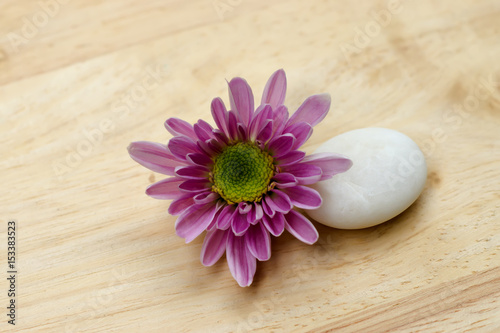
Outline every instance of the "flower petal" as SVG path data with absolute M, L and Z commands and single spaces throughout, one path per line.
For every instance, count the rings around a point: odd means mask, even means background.
M 329 110 L 331 102 L 331 98 L 329 94 L 319 94 L 308 97 L 293 115 L 290 118 L 286 126 L 301 122 L 305 122 L 309 124 L 313 127 L 323 120 L 327 114 Z
M 196 141 L 197 137 L 194 130 L 192 125 L 185 121 L 181 119 L 173 117 L 166 120 L 164 124 L 165 127 L 172 135 L 177 136 L 181 136 L 183 135 L 188 137 Z
M 270 217 L 266 215 L 263 216 L 262 221 L 263 224 L 266 228 L 272 235 L 276 237 L 280 236 L 283 232 L 285 228 L 285 220 L 283 214 L 279 213 L 276 213 L 274 217 Z
M 214 202 L 202 205 L 193 205 L 182 214 L 179 217 L 176 221 L 175 225 L 176 233 L 179 237 L 185 238 L 185 242 L 188 243 L 195 239 L 199 235 L 208 227 L 214 218 L 217 211 L 217 206 Z
M 215 156 L 221 152 L 222 147 L 220 143 L 217 139 L 210 139 L 205 142 L 200 140 L 197 141 L 197 146 L 199 147 L 200 151 L 204 152 L 207 156 Z
M 168 209 L 168 213 L 175 216 L 181 214 L 187 209 L 191 206 L 194 205 L 193 194 L 189 193 L 178 198 L 171 203 Z
M 273 131 L 274 135 L 278 135 L 282 134 L 283 129 L 287 123 L 289 115 L 287 107 L 283 105 L 281 105 L 274 111 L 273 116 Z
M 270 105 L 266 105 L 263 107 L 255 114 L 248 131 L 249 133 L 249 137 L 251 141 L 255 141 L 256 138 L 260 131 L 264 128 L 267 123 L 268 122 L 272 120 L 272 108 Z
M 250 210 L 246 216 L 247 216 L 247 221 L 251 224 L 255 224 L 261 219 L 262 219 L 264 213 L 263 212 L 262 206 L 258 203 L 253 203 L 252 205 L 252 209 Z
M 194 202 L 197 204 L 205 204 L 210 202 L 214 202 L 219 198 L 220 198 L 219 194 L 210 191 L 206 191 L 195 195 L 193 198 Z
M 186 159 L 194 164 L 201 166 L 210 167 L 213 163 L 212 159 L 207 156 L 207 155 L 200 153 L 191 153 L 186 155 Z
M 213 118 L 218 128 L 227 136 L 229 135 L 228 126 L 228 113 L 225 106 L 223 102 L 220 98 L 216 98 L 212 100 L 211 106 L 211 110 Z
M 254 110 L 254 99 L 252 91 L 250 87 L 246 81 L 241 78 L 237 77 L 232 79 L 229 83 L 229 92 L 231 107 L 232 110 L 236 112 L 239 121 L 242 122 L 245 127 L 249 126 Z
M 250 225 L 250 224 L 247 220 L 246 215 L 241 214 L 238 212 L 236 212 L 233 217 L 233 219 L 231 225 L 233 232 L 236 236 L 240 236 L 244 234 L 248 229 Z
M 146 194 L 156 199 L 168 200 L 172 199 L 176 199 L 184 195 L 179 189 L 180 184 L 182 184 L 183 180 L 176 177 L 171 177 L 173 178 L 168 178 L 155 183 L 147 187 Z
M 245 234 L 245 241 L 249 250 L 251 254 L 259 260 L 264 261 L 268 260 L 271 256 L 271 241 L 269 233 L 264 226 L 260 223 L 251 226 Z
M 226 250 L 227 240 L 229 232 L 224 230 L 214 229 L 207 232 L 203 244 L 200 256 L 200 260 L 204 266 L 211 266 L 217 262 L 222 256 Z
M 313 224 L 305 217 L 301 214 L 293 210 L 284 216 L 286 221 L 285 226 L 286 230 L 298 239 L 303 242 L 307 244 L 312 244 L 317 241 L 319 236 L 317 231 Z
M 280 69 L 273 73 L 269 79 L 264 89 L 261 104 L 270 104 L 274 110 L 280 105 L 282 105 L 285 99 L 287 83 L 286 80 L 286 75 L 283 69 Z
M 215 215 L 214 218 L 213 218 L 211 223 L 207 226 L 206 230 L 207 232 L 209 231 L 213 231 L 211 230 L 217 229 L 216 226 L 216 221 L 218 216 L 220 212 L 220 210 L 218 210 Z
M 217 219 L 217 228 L 224 230 L 228 229 L 230 226 L 232 222 L 236 209 L 234 205 L 226 205 L 221 211 Z
M 237 118 L 234 112 L 233 111 L 229 111 L 231 112 L 228 112 L 228 128 L 229 138 L 233 140 L 237 140 L 238 138 L 237 119 Z
M 298 163 L 299 162 L 303 160 L 306 154 L 304 152 L 296 150 L 292 150 L 286 154 L 276 159 L 276 165 L 281 166 L 285 166 Z
M 274 175 L 272 179 L 272 180 L 276 182 L 278 188 L 285 188 L 294 186 L 298 184 L 298 182 L 294 175 L 293 175 L 289 173 L 279 173 L 275 175 Z
M 199 140 L 206 141 L 210 139 L 215 138 L 212 131 L 213 129 L 209 124 L 204 121 L 200 119 L 197 123 L 193 125 L 194 130 Z
M 237 128 L 238 136 L 241 141 L 247 141 L 247 129 L 243 124 L 239 123 L 238 122 Z
M 322 202 L 322 199 L 319 193 L 315 190 L 311 188 L 305 186 L 297 185 L 297 186 L 286 188 L 281 191 L 287 194 L 290 199 L 292 204 L 296 207 L 306 209 L 315 209 L 321 206 Z
M 264 215 L 265 216 L 273 217 L 276 213 L 266 202 L 265 197 L 264 198 L 261 202 L 261 205 L 263 209 Z
M 241 215 L 246 214 L 252 210 L 252 204 L 245 202 L 240 202 L 238 205 L 238 210 Z
M 243 287 L 249 286 L 252 282 L 256 269 L 256 259 L 250 252 L 245 243 L 245 237 L 240 236 L 236 236 L 231 233 L 229 233 L 226 250 L 226 255 L 229 268 L 231 273 L 240 286 Z
M 209 140 L 208 139 L 207 143 L 216 154 L 218 154 L 222 152 L 225 146 L 226 145 L 222 143 L 218 140 L 214 138 Z M 213 156 L 212 154 L 211 156 Z
M 211 137 L 213 137 L 212 132 L 213 134 L 214 129 L 210 124 L 202 119 L 199 119 L 197 123 L 195 124 L 197 125 L 203 130 L 211 135 Z M 194 126 L 193 127 L 194 129 Z
M 182 137 L 175 137 L 169 140 L 168 147 L 172 154 L 180 160 L 185 161 L 186 159 L 186 155 L 192 153 L 199 153 L 201 152 L 199 148 L 195 142 L 189 138 L 181 136 Z
M 263 128 L 262 128 L 257 136 L 256 140 L 264 143 L 268 141 L 272 136 L 273 132 L 273 121 L 271 120 L 267 120 Z
M 298 164 L 282 167 L 282 171 L 293 174 L 298 181 L 302 185 L 308 185 L 313 184 L 317 182 L 321 179 L 322 175 L 322 170 L 319 166 L 303 163 L 298 163 Z
M 204 179 L 191 179 L 181 183 L 179 186 L 179 189 L 185 192 L 199 192 L 211 189 L 211 185 L 209 181 Z
M 312 126 L 304 122 L 300 122 L 291 125 L 285 128 L 284 133 L 288 133 L 292 134 L 295 138 L 296 139 L 292 149 L 296 149 L 302 146 L 310 137 L 313 131 L 313 130 Z
M 213 131 L 214 136 L 218 142 L 224 145 L 228 145 L 229 144 L 229 140 L 226 134 L 221 131 L 217 129 L 214 129 L 214 133 Z
M 263 216 L 264 215 L 262 205 L 258 203 L 255 203 L 254 205 L 254 209 L 256 217 L 256 220 L 260 220 Z
M 292 209 L 293 207 L 289 197 L 283 192 L 279 190 L 276 189 L 269 192 L 265 195 L 265 201 L 268 206 L 273 210 L 277 212 L 286 213 Z
M 180 167 L 175 168 L 175 174 L 180 177 L 182 178 L 191 179 L 207 179 L 209 175 L 209 170 L 206 168 L 202 166 L 184 166 Z
M 295 140 L 294 136 L 290 134 L 285 134 L 274 138 L 270 142 L 268 146 L 268 150 L 271 155 L 275 158 L 278 158 L 288 153 L 292 148 L 294 144 Z
M 310 155 L 303 159 L 303 163 L 320 167 L 322 171 L 322 176 L 320 180 L 325 180 L 330 178 L 336 174 L 344 172 L 350 169 L 352 165 L 352 161 L 348 158 L 340 154 L 328 153 L 319 153 Z
M 143 141 L 133 142 L 129 145 L 128 150 L 131 158 L 143 166 L 155 172 L 158 172 L 167 175 L 173 176 L 174 174 L 175 167 L 181 165 L 185 165 L 185 162 L 178 160 L 175 156 L 171 154 L 169 150 L 165 145 L 158 143 Z

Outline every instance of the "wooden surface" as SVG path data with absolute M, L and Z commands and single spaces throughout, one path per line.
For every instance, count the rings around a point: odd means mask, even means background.
M 1 210 L 1 332 L 243 332 L 254 330 L 265 332 L 384 332 L 499 332 L 500 324 L 500 3 L 496 0 L 436 1 L 266 1 L 204 0 L 182 1 L 84 0 L 63 1 L 44 10 L 37 1 L 2 0 L 0 6 Z M 207 269 L 199 261 L 202 238 L 187 245 L 174 234 L 174 218 L 167 215 L 168 202 L 151 199 L 144 194 L 145 186 L 162 178 L 133 162 L 125 150 L 131 140 L 167 141 L 170 137 L 163 127 L 163 120 L 174 115 L 194 123 L 199 118 L 210 119 L 210 99 L 220 95 L 227 103 L 226 78 L 245 76 L 258 98 L 270 73 L 284 67 L 288 77 L 287 104 L 293 111 L 309 94 L 330 92 L 334 105 L 304 148 L 309 153 L 329 137 L 352 129 L 373 126 L 396 129 L 410 136 L 421 146 L 427 158 L 429 177 L 421 197 L 405 212 L 387 223 L 364 230 L 344 231 L 317 225 L 321 237 L 315 246 L 307 246 L 287 234 L 274 240 L 271 260 L 259 263 L 253 286 L 241 289 L 231 277 L 225 259 Z M 17 326 L 7 325 L 7 221 L 17 221 Z

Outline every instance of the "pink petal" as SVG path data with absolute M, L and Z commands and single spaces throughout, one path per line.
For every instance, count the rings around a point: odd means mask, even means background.
M 204 205 L 193 205 L 182 214 L 179 217 L 176 221 L 175 225 L 176 233 L 179 237 L 185 238 L 185 242 L 188 243 L 195 239 L 199 235 L 208 227 L 214 218 L 217 211 L 217 206 L 213 203 L 209 203 Z
M 186 192 L 199 192 L 209 190 L 211 189 L 211 185 L 209 181 L 208 180 L 198 179 L 191 179 L 181 183 L 179 186 L 179 189 Z
M 193 127 L 198 139 L 204 141 L 214 138 L 214 136 L 212 130 L 213 130 L 211 126 L 207 123 L 200 119 Z
M 278 135 L 282 134 L 282 131 L 287 123 L 289 115 L 288 110 L 285 105 L 281 105 L 274 111 L 273 116 L 273 134 Z
M 264 198 L 261 202 L 261 205 L 263 209 L 264 215 L 265 216 L 273 217 L 274 216 L 276 212 L 270 207 L 269 206 L 266 202 L 265 197 Z
M 245 237 L 240 236 L 236 236 L 231 233 L 229 233 L 226 251 L 226 255 L 229 268 L 234 278 L 242 288 L 248 286 L 252 283 L 256 268 L 256 259 L 250 252 L 245 243 Z
M 234 205 L 226 205 L 221 211 L 221 212 L 218 217 L 217 222 L 217 227 L 220 229 L 225 230 L 229 228 L 233 220 L 233 217 L 236 211 L 236 209 Z
M 212 135 L 214 128 L 207 122 L 201 119 L 199 119 L 197 123 L 195 124 L 199 126 L 199 128 L 207 133 L 213 138 L 213 135 Z
M 263 216 L 262 221 L 263 224 L 266 228 L 272 235 L 276 237 L 280 236 L 283 232 L 285 228 L 285 221 L 284 216 L 280 213 L 276 213 L 274 217 L 270 217 L 266 215 Z
M 179 188 L 180 184 L 182 184 L 183 180 L 176 177 L 171 177 L 173 178 L 168 178 L 155 183 L 147 187 L 146 194 L 156 199 L 168 200 L 173 199 L 177 199 L 183 195 Z
M 168 209 L 168 213 L 175 216 L 178 215 L 182 214 L 185 210 L 194 205 L 193 195 L 190 193 L 184 195 L 173 201 L 170 205 Z
M 227 241 L 229 232 L 222 230 L 216 229 L 207 232 L 203 244 L 200 257 L 201 262 L 205 266 L 211 266 L 217 262 L 221 258 L 224 253 L 226 249 Z
M 198 204 L 205 204 L 210 202 L 214 202 L 220 198 L 219 194 L 213 192 L 207 191 L 208 192 L 203 192 L 195 195 L 193 198 L 195 203 Z
M 298 163 L 299 162 L 303 160 L 306 154 L 304 152 L 296 150 L 292 150 L 286 154 L 276 159 L 276 165 L 281 166 L 285 166 Z
M 220 213 L 220 210 L 218 210 L 215 215 L 211 222 L 206 229 L 207 232 L 212 230 L 217 229 L 216 226 L 216 222 L 217 218 Z
M 215 156 L 221 152 L 221 146 L 217 139 L 210 139 L 205 142 L 200 140 L 197 143 L 198 148 L 199 146 L 200 151 L 204 152 L 207 156 Z
M 273 73 L 269 79 L 265 87 L 262 98 L 261 104 L 270 104 L 274 110 L 280 105 L 282 105 L 285 99 L 287 83 L 286 80 L 286 76 L 284 70 L 280 69 Z
M 277 189 L 271 191 L 266 195 L 265 196 L 265 201 L 268 206 L 273 210 L 277 212 L 285 213 L 291 210 L 293 207 L 291 203 L 290 198 L 283 192 Z
M 212 159 L 207 156 L 207 155 L 200 153 L 191 153 L 187 155 L 186 154 L 186 159 L 194 164 L 207 167 L 211 166 L 213 163 Z
M 303 161 L 303 163 L 320 167 L 322 171 L 322 176 L 320 180 L 324 180 L 330 178 L 336 174 L 344 172 L 348 170 L 352 165 L 352 161 L 348 158 L 344 156 L 339 154 L 327 153 L 320 153 L 307 156 Z
M 267 123 L 268 122 L 272 120 L 272 109 L 270 105 L 266 105 L 257 113 L 256 113 L 253 119 L 249 128 L 249 137 L 251 141 L 255 141 L 256 138 L 260 131 L 264 128 Z
M 238 116 L 238 120 L 242 122 L 245 127 L 249 126 L 254 110 L 254 99 L 251 88 L 244 79 L 238 77 L 232 79 L 229 83 L 229 93 L 231 105 L 231 109 L 236 112 Z
M 254 207 L 256 218 L 256 220 L 260 220 L 263 216 L 264 215 L 263 210 L 261 204 L 255 202 Z
M 175 167 L 181 165 L 185 165 L 185 162 L 178 160 L 175 156 L 171 154 L 168 148 L 164 145 L 158 143 L 142 141 L 134 142 L 129 145 L 128 150 L 131 158 L 143 166 L 155 172 L 158 172 L 167 175 L 173 176 Z
M 175 170 L 175 174 L 180 177 L 190 179 L 197 179 L 201 178 L 203 179 L 207 179 L 209 175 L 209 171 L 207 168 L 200 166 L 185 166 L 181 167 L 177 167 Z
M 216 98 L 212 100 L 211 106 L 211 110 L 213 118 L 218 128 L 227 136 L 229 135 L 228 127 L 227 122 L 228 124 L 228 115 L 227 111 L 223 102 L 220 98 Z
M 290 199 L 292 204 L 296 207 L 306 209 L 315 209 L 321 206 L 322 202 L 322 199 L 319 193 L 315 190 L 311 188 L 304 186 L 299 185 L 283 189 L 282 191 L 287 194 Z
M 243 215 L 246 214 L 251 211 L 253 205 L 246 202 L 240 202 L 238 205 L 238 209 L 239 213 Z
M 208 139 L 207 143 L 211 148 L 212 150 L 218 154 L 219 153 L 221 153 L 225 146 L 218 140 L 214 138 L 209 140 Z M 212 154 L 211 156 L 213 156 Z
M 259 260 L 264 261 L 268 260 L 271 256 L 271 241 L 269 233 L 264 226 L 259 223 L 255 225 L 252 225 L 249 229 L 245 234 L 245 241 L 249 250 L 251 254 Z
M 309 124 L 313 127 L 323 120 L 327 114 L 330 107 L 331 102 L 331 98 L 329 94 L 320 94 L 308 97 L 299 108 L 290 118 L 288 122 L 287 126 L 297 123 L 301 122 L 305 122 Z
M 268 150 L 271 155 L 275 158 L 278 158 L 288 153 L 294 145 L 295 139 L 292 134 L 285 134 L 274 138 L 270 142 L 268 146 Z
M 253 123 L 254 120 L 257 115 L 265 109 L 263 108 L 270 107 L 272 113 L 272 109 L 273 108 L 268 105 L 259 105 L 255 110 L 253 115 L 251 123 Z
M 247 139 L 247 130 L 245 126 L 243 124 L 239 123 L 237 125 L 237 130 L 239 139 L 242 141 L 246 141 Z
M 250 224 L 255 224 L 256 221 L 255 210 L 253 206 L 254 205 L 250 205 L 251 209 L 249 211 L 246 215 L 247 221 Z
M 213 200 L 215 201 L 211 202 L 216 204 L 216 213 L 210 224 L 207 228 L 207 229 L 205 230 L 210 231 L 217 228 L 216 227 L 217 223 L 216 223 L 221 212 L 223 207 L 225 207 L 225 203 L 223 201 L 219 200 L 218 201 L 219 197 L 217 194 L 217 200 Z
M 169 140 L 168 147 L 173 155 L 182 160 L 186 160 L 186 155 L 192 153 L 199 153 L 201 152 L 199 148 L 194 141 L 189 138 L 180 136 L 182 137 L 175 137 Z
M 240 236 L 244 234 L 248 229 L 250 225 L 247 220 L 245 215 L 241 214 L 238 212 L 236 212 L 233 217 L 233 219 L 231 225 L 233 231 L 236 236 Z
M 247 220 L 250 224 L 254 224 L 258 222 L 261 218 L 262 219 L 264 213 L 263 212 L 262 206 L 258 203 L 253 203 L 252 206 L 252 208 L 246 216 L 247 216 Z
M 256 140 L 262 142 L 266 142 L 272 137 L 273 131 L 273 124 L 272 120 L 267 120 L 263 128 L 262 128 L 257 136 Z
M 275 175 L 274 175 L 272 179 L 273 180 L 277 183 L 278 188 L 283 188 L 292 187 L 298 184 L 296 177 L 289 173 L 279 173 Z
M 301 214 L 293 210 L 292 210 L 287 214 L 285 216 L 286 222 L 285 226 L 286 230 L 298 239 L 303 242 L 307 244 L 312 244 L 317 241 L 319 236 L 317 231 L 313 224 L 306 218 Z
M 313 184 L 317 182 L 321 179 L 322 174 L 322 170 L 319 166 L 303 163 L 298 163 L 298 164 L 282 167 L 282 172 L 292 173 L 301 185 L 308 185 Z
M 175 136 L 179 136 L 183 135 L 188 137 L 196 141 L 197 137 L 195 133 L 192 125 L 185 121 L 178 118 L 169 118 L 164 123 L 165 127 L 171 134 Z
M 287 127 L 283 132 L 292 134 L 295 138 L 296 139 L 292 149 L 296 149 L 302 146 L 310 137 L 313 131 L 313 127 L 308 124 L 304 122 L 299 122 L 301 123 L 296 123 Z
M 228 131 L 229 133 L 228 137 L 233 140 L 237 140 L 238 138 L 237 122 L 237 118 L 234 112 L 232 111 L 231 110 L 228 114 Z
M 221 143 L 228 146 L 229 140 L 226 134 L 215 128 L 213 133 L 215 138 Z

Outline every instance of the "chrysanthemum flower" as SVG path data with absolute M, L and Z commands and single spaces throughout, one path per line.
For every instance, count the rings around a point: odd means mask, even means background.
M 146 194 L 157 199 L 173 200 L 168 209 L 170 214 L 179 216 L 175 224 L 176 233 L 188 243 L 205 231 L 205 237 L 201 252 L 201 263 L 206 266 L 212 266 L 225 252 L 230 271 L 240 286 L 248 286 L 252 283 L 256 268 L 256 260 L 265 261 L 271 257 L 271 235 L 278 237 L 286 230 L 304 243 L 312 244 L 318 240 L 318 232 L 310 221 L 293 208 L 316 209 L 323 203 L 318 192 L 307 186 L 349 169 L 352 164 L 348 158 L 337 154 L 318 154 L 307 156 L 299 149 L 311 136 L 313 129 L 327 114 L 330 106 L 330 97 L 327 93 L 311 96 L 289 117 L 287 107 L 283 105 L 286 91 L 286 77 L 284 70 L 278 70 L 270 78 L 265 87 L 260 105 L 254 111 L 254 98 L 250 87 L 243 78 L 234 78 L 229 82 L 230 112 L 219 97 L 212 100 L 211 109 L 217 128 L 202 120 L 193 125 L 177 118 L 166 119 L 165 127 L 174 136 L 167 145 L 144 141 L 131 143 L 128 149 L 131 157 L 137 162 L 153 171 L 172 176 L 147 187 Z

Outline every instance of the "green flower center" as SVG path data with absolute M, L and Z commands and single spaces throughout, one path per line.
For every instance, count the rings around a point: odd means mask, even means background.
M 273 158 L 267 153 L 254 144 L 246 142 L 241 142 L 226 147 L 214 160 L 214 164 L 212 177 L 213 183 L 213 191 L 217 193 L 230 204 L 246 201 L 254 202 L 262 200 L 262 195 L 268 191 L 268 187 L 274 171 Z

